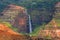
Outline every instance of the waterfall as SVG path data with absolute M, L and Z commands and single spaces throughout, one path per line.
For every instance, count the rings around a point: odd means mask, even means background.
M 29 27 L 29 33 L 32 33 L 32 29 L 31 18 L 29 14 L 27 13 L 27 9 L 25 9 L 26 16 L 27 14 L 28 16 Z
M 32 29 L 31 20 L 30 15 L 28 15 L 29 17 L 29 29 L 30 33 L 32 33 Z

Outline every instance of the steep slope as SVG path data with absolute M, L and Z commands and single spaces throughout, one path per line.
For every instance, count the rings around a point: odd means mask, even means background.
M 27 10 L 23 7 L 11 4 L 9 5 L 4 9 L 2 13 L 0 13 L 1 14 L 3 15 L 0 15 L 0 22 L 9 22 L 12 26 L 17 28 L 18 30 L 18 32 L 22 32 L 27 33 L 28 32 L 27 29 L 28 29 L 27 24 L 28 17 L 26 13 Z
M 5 25 L 0 23 L 0 40 L 29 40 L 29 37 L 27 38 L 28 37 L 21 34 L 15 32 L 9 28 Z
M 53 19 L 52 18 L 51 23 L 50 21 L 47 25 L 43 26 L 45 27 L 44 30 L 40 30 L 39 35 L 38 33 L 39 37 L 50 39 L 55 40 L 60 40 L 60 26 L 59 28 L 55 20 Z
M 42 30 L 39 31 L 38 36 L 39 37 L 46 38 L 54 40 L 60 40 L 60 2 L 58 2 L 57 4 L 56 2 L 55 9 L 55 13 L 54 11 L 55 15 L 54 14 L 53 18 L 48 24 L 43 26 Z

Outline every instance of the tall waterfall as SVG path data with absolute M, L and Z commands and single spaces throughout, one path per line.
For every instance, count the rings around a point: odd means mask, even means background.
M 29 33 L 32 33 L 32 29 L 31 18 L 29 14 L 27 13 L 27 9 L 25 9 L 26 16 L 27 14 L 28 16 L 29 27 Z
M 29 17 L 29 30 L 31 34 L 32 32 L 32 27 L 30 15 L 28 15 Z

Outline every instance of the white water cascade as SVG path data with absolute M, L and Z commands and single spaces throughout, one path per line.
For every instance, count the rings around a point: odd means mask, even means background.
M 29 30 L 31 34 L 32 32 L 32 27 L 30 15 L 28 15 L 29 17 Z
M 27 9 L 25 9 L 25 12 L 27 16 L 28 14 L 28 18 L 29 28 L 29 33 L 32 33 L 32 29 L 31 18 L 29 14 L 27 13 Z

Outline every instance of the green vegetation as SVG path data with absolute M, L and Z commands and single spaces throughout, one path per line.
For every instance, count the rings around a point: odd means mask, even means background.
M 45 22 L 44 24 L 38 27 L 38 25 L 33 32 L 28 35 L 34 36 L 38 36 L 38 35 L 40 31 L 45 29 Z
M 60 27 L 60 19 L 53 18 L 55 19 L 53 20 L 55 20 L 58 27 Z
M 46 36 L 45 39 L 52 39 L 50 34 Z
M 54 6 L 56 2 L 60 1 L 60 0 L 2 0 L 4 1 L 0 0 L 0 4 L 1 2 L 0 7 L 0 12 L 2 12 L 7 5 L 12 4 L 13 4 L 25 7 L 28 11 L 28 14 L 32 15 L 31 16 L 32 23 L 33 27 L 34 27 L 36 28 L 32 31 L 34 32 L 29 35 L 37 35 L 40 30 L 38 29 L 44 29 L 45 28 L 44 24 L 45 26 L 44 21 L 46 24 L 53 18 L 54 10 Z M 12 25 L 11 24 L 7 22 L 2 22 L 5 24 L 9 27 L 13 29 L 14 30 L 18 30 L 16 28 L 12 27 Z M 59 27 L 60 25 L 60 19 L 56 19 L 56 21 L 59 23 L 57 23 Z
M 17 28 L 13 27 L 9 22 L 0 22 L 1 23 L 5 24 L 6 26 L 17 32 Z

